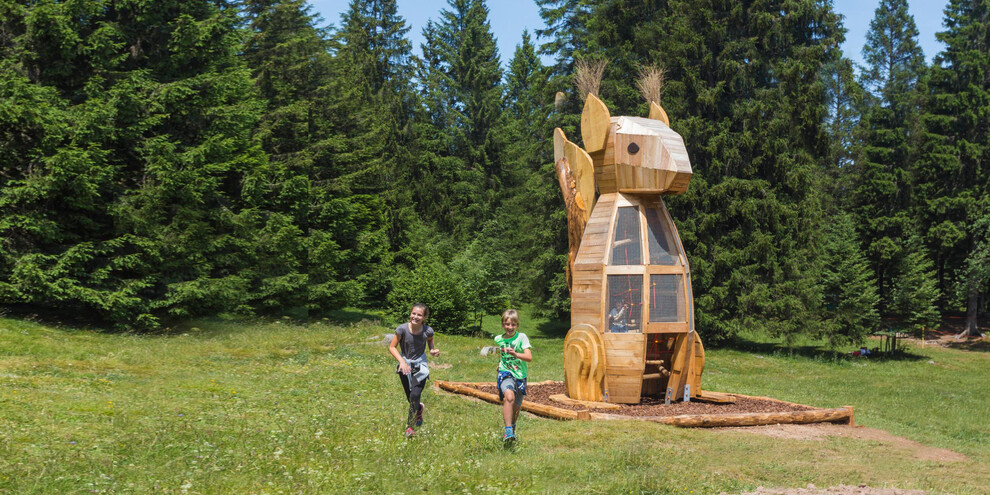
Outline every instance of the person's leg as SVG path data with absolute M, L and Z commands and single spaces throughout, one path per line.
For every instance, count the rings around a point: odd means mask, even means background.
M 503 419 L 505 426 L 505 434 L 504 439 L 509 440 L 514 439 L 514 431 L 512 427 L 514 402 L 517 400 L 515 381 L 510 374 L 504 372 L 500 372 L 497 381 L 497 387 L 499 391 L 499 398 L 502 402 L 503 406 Z
M 408 376 L 400 373 L 398 375 L 402 384 L 404 391 L 408 401 L 410 397 L 410 389 Z
M 513 417 L 515 398 L 515 392 L 513 389 L 509 389 L 504 392 L 503 409 L 503 417 L 506 427 L 510 427 L 514 424 Z
M 513 403 L 512 421 L 511 425 L 514 432 L 521 409 L 522 403 L 525 395 L 524 390 L 517 385 L 517 387 L 514 391 L 515 395 L 515 399 Z
M 415 426 L 417 416 L 419 412 L 421 400 L 421 396 L 425 387 L 425 381 L 420 382 L 415 385 L 411 385 L 409 389 L 409 411 L 407 421 L 407 427 L 411 428 Z

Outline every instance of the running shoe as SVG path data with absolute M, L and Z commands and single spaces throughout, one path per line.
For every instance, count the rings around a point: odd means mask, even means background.
M 420 404 L 419 410 L 416 416 L 416 420 L 415 423 L 417 427 L 422 425 L 423 423 L 423 415 L 425 411 L 425 404 L 421 403 Z

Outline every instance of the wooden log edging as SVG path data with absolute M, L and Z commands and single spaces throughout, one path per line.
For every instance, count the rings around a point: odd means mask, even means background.
M 641 417 L 584 411 L 577 411 L 523 401 L 522 409 L 537 415 L 558 419 L 627 420 L 652 422 L 682 427 L 760 426 L 778 424 L 806 424 L 827 422 L 853 425 L 853 406 L 845 406 L 840 408 L 824 409 L 818 408 L 800 411 L 761 413 L 740 413 Z M 451 382 L 438 380 L 434 383 L 442 389 L 454 393 L 471 396 L 496 404 L 500 403 L 497 394 L 488 393 L 472 388 L 478 385 L 494 385 L 494 383 L 471 383 Z M 728 394 L 739 398 L 768 399 L 797 406 L 810 407 L 767 397 L 748 396 L 740 394 Z M 533 384 L 551 384 L 556 382 L 546 381 Z
M 576 411 L 523 401 L 522 410 L 546 417 L 557 419 L 590 419 L 588 415 L 587 411 Z M 496 404 L 500 404 L 497 394 L 490 393 L 481 391 L 461 383 L 442 381 L 438 380 L 434 383 L 442 389 L 451 392 L 470 396 Z M 485 385 L 496 385 L 493 383 Z
M 818 409 L 802 411 L 764 413 L 743 413 L 721 414 L 665 416 L 635 417 L 605 413 L 591 413 L 591 419 L 629 419 L 659 423 L 682 427 L 719 427 L 742 426 L 760 426 L 778 424 L 838 423 L 851 424 L 852 416 L 852 409 L 850 405 L 842 408 L 826 409 Z

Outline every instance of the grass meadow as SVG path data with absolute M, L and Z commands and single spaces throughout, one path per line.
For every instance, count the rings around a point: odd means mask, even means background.
M 403 493 L 650 493 L 673 494 L 739 493 L 759 487 L 793 487 L 865 484 L 877 488 L 921 489 L 931 493 L 976 494 L 990 492 L 990 353 L 912 346 L 900 360 L 853 360 L 819 349 L 809 342 L 788 350 L 751 335 L 728 349 L 708 349 L 703 384 L 706 389 L 766 396 L 823 407 L 854 406 L 856 423 L 966 455 L 966 460 L 951 462 L 925 461 L 883 442 L 843 437 L 783 439 L 731 430 L 687 429 L 629 421 L 567 422 L 524 416 L 519 423 L 519 443 L 509 450 L 502 445 L 499 407 L 432 390 L 426 393 L 427 419 L 416 438 L 403 438 L 405 399 L 382 337 L 393 329 L 354 311 L 320 323 L 198 321 L 163 335 L 112 334 L 51 326 L 20 319 L 0 318 L 0 494 L 110 493 L 228 494 Z M 435 380 L 493 381 L 495 358 L 478 355 L 489 338 L 437 335 L 436 342 L 443 355 L 431 361 Z M 530 381 L 562 379 L 563 327 L 524 316 L 521 328 L 535 346 Z M 486 318 L 483 328 L 495 333 L 498 321 Z

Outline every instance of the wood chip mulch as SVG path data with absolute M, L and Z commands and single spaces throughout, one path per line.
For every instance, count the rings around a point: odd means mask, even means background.
M 738 397 L 735 403 L 727 404 L 706 403 L 697 401 L 672 403 L 666 406 L 662 397 L 644 397 L 639 405 L 620 404 L 620 410 L 591 409 L 595 412 L 632 416 L 663 416 L 753 413 L 785 412 L 814 410 L 814 407 L 749 397 Z M 583 410 L 587 407 L 569 405 L 554 401 L 549 398 L 551 395 L 566 394 L 565 386 L 561 381 L 551 384 L 529 384 L 525 401 L 572 410 Z M 497 388 L 492 385 L 482 385 L 473 387 L 479 390 L 497 395 Z

